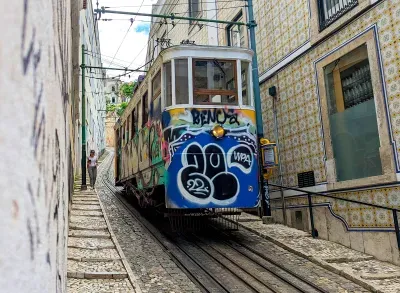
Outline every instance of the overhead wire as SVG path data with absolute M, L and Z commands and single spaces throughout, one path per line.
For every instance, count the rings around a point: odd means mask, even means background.
M 118 54 L 119 50 L 124 42 L 126 38 L 126 37 L 128 34 L 133 25 L 134 21 L 135 21 L 137 16 L 135 14 L 134 18 L 131 18 L 131 23 L 127 31 L 118 48 L 115 54 L 114 55 L 113 59 L 110 64 L 111 66 L 112 64 L 112 63 L 117 54 Z M 140 11 L 140 10 L 145 0 L 142 0 L 141 4 L 138 10 L 139 13 Z M 130 66 L 129 64 L 128 68 Z
M 140 51 L 132 61 L 129 66 L 136 60 L 143 51 L 146 47 L 147 48 L 150 42 L 150 41 L 158 31 L 159 30 L 155 30 L 151 36 L 150 35 L 147 42 Z M 176 6 L 178 4 L 179 0 L 175 1 L 175 4 L 170 4 L 175 6 L 171 9 L 173 10 Z M 151 59 L 148 63 L 152 62 L 152 59 Z M 153 54 L 154 52 L 154 47 L 153 49 Z M 168 35 L 168 32 L 165 34 Z M 172 27 L 171 31 L 173 29 Z M 189 12 L 189 9 L 188 10 Z M 179 23 L 179 20 L 178 21 Z
M 212 11 L 216 10 L 216 14 L 212 17 L 218 15 L 219 10 L 239 8 L 245 8 L 247 5 L 241 6 L 237 6 L 225 7 L 233 1 L 224 0 L 220 0 L 217 2 L 226 2 L 222 7 L 214 9 L 209 9 L 201 10 L 198 12 Z M 158 31 L 159 30 L 155 30 L 151 36 L 149 36 L 148 41 L 143 47 L 133 60 L 129 63 L 128 67 L 130 67 L 133 63 L 140 55 L 143 51 L 149 44 L 151 40 Z M 174 3 L 160 4 L 161 5 L 154 4 L 148 6 L 171 6 L 172 12 L 176 6 L 183 5 L 189 5 L 189 3 L 177 3 L 180 1 L 178 0 Z M 166 36 L 175 28 L 177 24 L 193 24 L 189 22 L 181 22 L 181 18 L 175 22 L 171 23 L 172 27 L 166 32 Z M 207 23 L 202 23 L 202 26 L 206 26 L 216 28 L 222 30 L 226 30 L 218 26 L 211 25 Z M 133 7 L 137 7 L 139 6 L 117 6 L 111 7 L 107 6 L 106 8 L 110 8 Z M 152 23 L 160 23 L 160 21 L 153 21 L 139 20 L 137 21 Z M 115 20 L 120 21 L 129 20 L 128 18 L 126 19 L 123 18 L 119 19 L 111 19 L 104 20 L 109 21 Z M 186 15 L 190 10 L 189 6 L 186 12 L 176 13 L 174 14 L 181 14 Z M 192 38 L 202 30 L 200 29 L 190 36 L 188 37 Z M 210 2 L 204 1 L 201 3 L 216 3 L 213 1 Z M 153 61 L 153 57 L 151 60 L 146 63 L 147 65 Z M 246 0 L 237 0 L 240 1 L 246 2 Z M 144 4 L 138 7 L 145 6 Z M 165 21 L 165 24 L 170 24 Z M 125 73 L 120 76 L 126 75 Z M 153 55 L 154 53 L 154 48 L 153 49 Z

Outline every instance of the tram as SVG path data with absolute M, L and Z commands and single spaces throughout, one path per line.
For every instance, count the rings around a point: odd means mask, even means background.
M 123 185 L 135 195 L 142 207 L 163 205 L 166 209 L 189 209 L 252 208 L 258 206 L 260 189 L 258 178 L 258 155 L 255 111 L 252 87 L 251 69 L 252 51 L 244 48 L 189 45 L 180 45 L 168 48 L 162 51 L 136 89 L 132 98 L 120 119 L 115 126 L 115 180 L 117 185 Z

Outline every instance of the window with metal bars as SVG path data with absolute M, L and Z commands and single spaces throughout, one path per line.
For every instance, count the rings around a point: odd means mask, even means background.
M 320 31 L 324 30 L 326 28 L 338 19 L 343 15 L 358 5 L 358 0 L 317 0 L 318 2 L 319 15 Z

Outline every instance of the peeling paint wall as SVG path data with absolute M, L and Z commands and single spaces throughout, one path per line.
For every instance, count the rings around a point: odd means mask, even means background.
M 29 292 L 33 293 L 56 292 L 66 292 L 66 268 L 67 214 L 70 174 L 72 163 L 70 135 L 71 111 L 71 54 L 70 45 L 71 39 L 70 0 L 25 0 L 8 2 L 2 5 L 3 16 L 0 20 L 0 115 L 0 220 L 0 292 Z

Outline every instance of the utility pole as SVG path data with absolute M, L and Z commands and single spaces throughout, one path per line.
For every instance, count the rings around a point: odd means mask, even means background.
M 271 216 L 271 211 L 269 201 L 267 205 L 266 191 L 268 193 L 268 185 L 267 181 L 263 176 L 264 171 L 262 167 L 263 163 L 262 152 L 261 153 L 260 142 L 264 135 L 263 130 L 263 126 L 261 106 L 261 100 L 259 80 L 259 75 L 257 55 L 256 45 L 255 28 L 257 25 L 254 18 L 253 4 L 253 0 L 247 0 L 248 6 L 249 23 L 248 23 L 250 38 L 251 48 L 254 52 L 252 63 L 252 69 L 253 87 L 255 103 L 256 119 L 257 130 L 258 140 L 259 150 L 258 148 L 259 158 L 260 190 L 261 200 L 262 216 Z
M 83 44 L 82 45 L 82 62 L 81 66 L 82 72 L 82 122 L 81 120 L 82 126 L 82 156 L 81 163 L 82 175 L 82 179 L 81 190 L 85 190 L 87 189 L 86 180 L 86 130 L 86 107 L 85 86 L 85 69 L 86 71 L 85 62 L 85 48 Z

